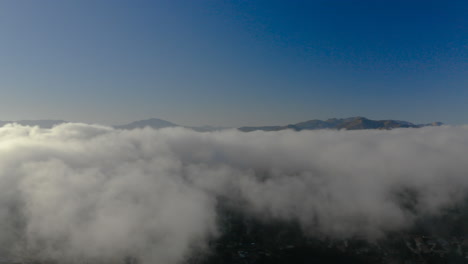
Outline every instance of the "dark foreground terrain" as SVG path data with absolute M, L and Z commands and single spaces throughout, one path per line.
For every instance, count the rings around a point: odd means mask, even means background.
M 223 232 L 222 237 L 211 244 L 212 251 L 209 256 L 194 257 L 189 263 L 211 264 L 218 263 L 236 264 L 291 263 L 378 263 L 387 264 L 394 263 L 417 264 L 448 263 L 468 263 L 468 214 L 464 207 L 448 211 L 445 215 L 422 220 L 411 230 L 389 234 L 386 238 L 376 241 L 370 242 L 362 238 L 341 239 L 317 238 L 304 236 L 299 227 L 293 223 L 271 223 L 259 222 L 252 218 L 243 216 L 231 211 L 226 211 L 222 220 Z
M 186 264 L 268 264 L 291 263 L 297 264 L 308 263 L 334 263 L 413 264 L 459 264 L 468 263 L 468 213 L 467 206 L 460 208 L 453 208 L 442 215 L 421 220 L 410 230 L 391 233 L 384 238 L 376 241 L 371 241 L 358 237 L 343 239 L 333 239 L 318 235 L 306 235 L 297 224 L 278 221 L 260 221 L 254 217 L 239 213 L 234 209 L 221 209 L 220 227 L 221 235 L 218 239 L 211 241 L 209 250 L 204 253 L 198 253 L 187 259 Z M 56 262 L 40 261 L 14 262 L 0 259 L 0 264 L 61 264 Z M 127 257 L 117 264 L 139 264 L 138 257 Z

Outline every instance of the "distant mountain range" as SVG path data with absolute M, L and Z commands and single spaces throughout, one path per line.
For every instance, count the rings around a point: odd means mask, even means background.
M 352 117 L 341 119 L 333 118 L 325 120 L 320 120 L 316 119 L 298 123 L 281 126 L 247 126 L 238 128 L 239 131 L 248 132 L 259 130 L 266 131 L 276 131 L 290 129 L 297 131 L 306 130 L 331 129 L 336 130 L 343 129 L 348 130 L 371 129 L 384 129 L 386 130 L 396 128 L 418 128 L 426 126 L 439 126 L 443 124 L 440 122 L 435 122 L 427 124 L 415 124 L 406 121 L 390 120 L 373 120 L 362 117 Z M 183 127 L 197 131 L 204 132 L 226 129 L 226 127 L 198 126 L 199 127 L 182 126 L 165 120 L 154 118 L 142 120 L 129 123 L 129 124 L 113 126 L 115 127 L 113 128 L 130 130 L 130 129 L 150 127 L 150 128 L 159 129 L 169 127 Z M 38 126 L 42 128 L 51 128 L 54 126 L 68 122 L 63 120 L 22 120 L 18 121 L 0 121 L 0 127 L 9 123 L 16 123 L 28 126 Z
M 173 123 L 165 120 L 154 118 L 150 118 L 152 119 L 141 120 L 132 122 L 128 124 L 115 126 L 114 127 L 118 129 L 130 129 L 141 128 L 150 127 L 155 129 L 159 129 L 169 127 L 176 127 L 180 125 L 178 125 Z
M 349 130 L 372 129 L 384 129 L 386 130 L 396 128 L 418 128 L 426 126 L 439 126 L 443 124 L 440 122 L 435 122 L 428 124 L 415 124 L 406 121 L 390 120 L 373 120 L 362 117 L 352 117 L 341 119 L 333 118 L 325 120 L 320 120 L 316 119 L 289 125 L 281 126 L 271 126 L 249 127 L 241 127 L 237 129 L 245 132 L 249 132 L 258 130 L 269 131 L 275 131 L 287 129 L 291 129 L 296 131 L 307 130 L 330 129 L 338 130 L 341 129 Z

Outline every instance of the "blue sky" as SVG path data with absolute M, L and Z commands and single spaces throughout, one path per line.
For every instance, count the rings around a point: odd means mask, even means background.
M 190 0 L 142 1 L 97 0 L 68 1 L 0 0 L 0 120 L 33 119 L 59 119 L 110 124 L 120 124 L 135 120 L 156 117 L 187 125 L 205 124 L 227 126 L 285 124 L 317 118 L 364 116 L 375 119 L 401 119 L 416 122 L 442 121 L 451 124 L 468 124 L 468 1 L 370 1 L 218 1 Z

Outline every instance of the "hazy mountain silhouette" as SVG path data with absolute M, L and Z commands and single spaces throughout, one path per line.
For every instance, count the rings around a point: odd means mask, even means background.
M 439 126 L 443 124 L 440 122 L 435 122 L 428 124 L 415 124 L 406 121 L 392 120 L 373 120 L 362 117 L 351 117 L 342 119 L 333 118 L 326 120 L 320 120 L 316 119 L 284 126 L 275 126 L 241 127 L 237 129 L 247 132 L 258 130 L 269 131 L 275 131 L 287 129 L 290 129 L 298 131 L 303 130 L 332 129 L 358 130 L 359 129 L 382 129 L 405 128 L 417 128 L 427 126 Z
M 154 118 L 150 118 L 152 119 L 141 120 L 132 122 L 128 124 L 116 126 L 113 127 L 120 129 L 132 129 L 150 127 L 150 128 L 159 129 L 169 127 L 176 127 L 180 125 L 178 125 L 173 123 L 165 120 Z
M 238 128 L 241 131 L 247 132 L 259 130 L 266 131 L 277 131 L 286 129 L 290 129 L 298 131 L 305 130 L 332 129 L 358 130 L 361 129 L 382 129 L 405 128 L 417 128 L 427 126 L 439 126 L 444 123 L 439 122 L 435 122 L 427 124 L 415 124 L 407 121 L 391 120 L 373 120 L 363 117 L 352 117 L 343 119 L 333 118 L 325 120 L 320 120 L 316 119 L 283 126 L 246 126 Z M 200 126 L 187 126 L 179 125 L 162 119 L 154 118 L 131 122 L 127 124 L 114 126 L 114 128 L 121 129 L 132 129 L 149 127 L 151 128 L 158 129 L 170 127 L 183 127 L 201 132 L 205 132 L 226 129 L 226 127 Z M 27 126 L 38 126 L 42 128 L 52 128 L 52 127 L 60 124 L 67 123 L 67 121 L 61 120 L 21 120 L 17 121 L 0 121 L 0 127 L 10 123 L 15 123 Z

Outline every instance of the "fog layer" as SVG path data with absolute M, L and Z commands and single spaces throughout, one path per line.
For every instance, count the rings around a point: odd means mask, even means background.
M 420 217 L 438 214 L 464 200 L 468 189 L 468 127 L 428 127 L 417 129 L 342 131 L 289 131 L 244 133 L 234 130 L 202 133 L 182 128 L 119 130 L 103 126 L 79 124 L 63 124 L 50 129 L 10 125 L 0 128 L 0 240 L 1 254 L 15 259 L 40 258 L 72 263 L 81 261 L 114 262 L 129 256 L 138 256 L 143 263 L 181 263 L 194 253 L 207 250 L 207 243 L 218 235 L 217 208 L 220 200 L 229 201 L 245 213 L 265 221 L 280 220 L 298 223 L 306 235 L 339 238 L 357 236 L 373 239 L 384 237 L 387 232 L 402 230 L 409 227 Z

